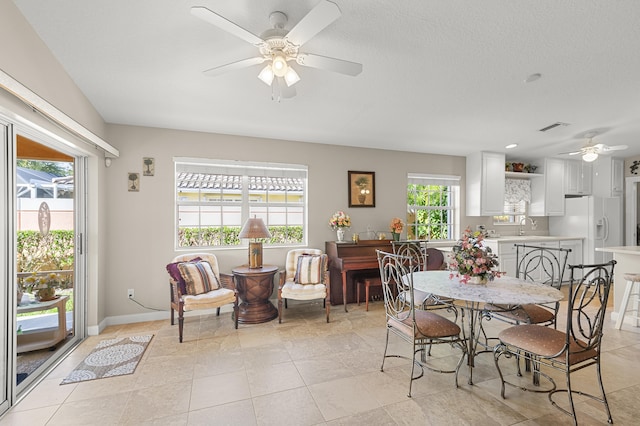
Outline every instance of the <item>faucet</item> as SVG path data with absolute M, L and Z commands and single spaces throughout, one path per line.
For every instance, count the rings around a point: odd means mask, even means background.
M 523 225 L 525 225 L 528 218 L 531 224 L 531 230 L 535 230 L 537 226 L 537 224 L 535 220 L 534 220 L 530 217 L 525 216 L 520 220 L 519 227 L 519 236 L 523 236 L 525 235 L 525 231 Z

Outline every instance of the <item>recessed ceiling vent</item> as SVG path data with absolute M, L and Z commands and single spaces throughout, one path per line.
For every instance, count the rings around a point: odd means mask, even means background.
M 557 122 L 540 129 L 539 130 L 539 131 L 544 132 L 546 132 L 560 126 L 568 126 L 569 124 L 570 123 Z

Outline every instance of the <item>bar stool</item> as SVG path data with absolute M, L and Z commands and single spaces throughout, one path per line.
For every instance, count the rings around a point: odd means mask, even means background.
M 631 296 L 635 296 L 635 309 L 631 310 L 635 313 L 635 326 L 638 327 L 640 318 L 640 287 L 637 287 L 634 293 L 631 293 L 636 285 L 640 285 L 640 273 L 625 273 L 623 276 L 627 283 L 621 305 L 621 307 L 615 326 L 616 329 L 620 329 L 622 325 L 627 309 L 628 303 Z

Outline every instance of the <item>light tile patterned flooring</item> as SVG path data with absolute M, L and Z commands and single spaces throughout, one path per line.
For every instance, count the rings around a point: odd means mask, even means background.
M 390 359 L 380 373 L 385 337 L 383 304 L 372 302 L 368 313 L 363 306 L 349 305 L 350 313 L 345 313 L 340 305 L 332 307 L 330 324 L 325 324 L 321 304 L 291 302 L 281 325 L 276 320 L 260 325 L 242 325 L 234 331 L 229 314 L 190 317 L 185 324 L 185 343 L 178 344 L 177 326 L 171 327 L 168 320 L 109 327 L 101 335 L 88 338 L 32 391 L 0 420 L 0 425 L 101 425 L 124 424 L 189 425 L 456 425 L 570 425 L 571 419 L 549 404 L 546 395 L 529 393 L 508 387 L 506 400 L 500 398 L 498 376 L 490 354 L 477 355 L 473 386 L 467 384 L 468 371 L 465 365 L 460 369 L 459 388 L 454 387 L 453 375 L 426 372 L 424 377 L 414 382 L 412 399 L 407 397 L 410 363 L 402 359 Z M 607 323 L 604 340 L 605 352 L 602 363 L 605 387 L 616 426 L 636 424 L 640 389 L 640 372 L 637 361 L 640 350 L 640 330 L 626 324 L 621 331 L 613 330 L 613 322 Z M 94 347 L 98 341 L 116 336 L 129 336 L 147 333 L 156 334 L 136 371 L 131 375 L 61 386 L 60 382 Z M 581 425 L 607 424 L 601 404 L 578 396 L 578 418 Z M 588 368 L 577 373 L 573 384 L 597 393 L 594 368 Z M 446 361 L 452 350 L 442 344 L 434 352 L 434 357 Z M 392 349 L 408 354 L 407 345 L 392 336 Z M 504 325 L 492 320 L 487 326 L 490 335 L 495 335 Z M 513 374 L 513 360 L 506 360 L 506 369 Z M 557 400 L 566 401 L 565 395 L 559 394 Z

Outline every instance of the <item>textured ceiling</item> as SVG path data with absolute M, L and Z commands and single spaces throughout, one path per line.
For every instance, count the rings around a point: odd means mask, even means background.
M 288 30 L 316 5 L 319 0 L 59 0 L 53 1 L 12 0 L 107 122 L 343 145 L 456 155 L 482 150 L 504 151 L 505 144 L 519 143 L 507 156 L 525 159 L 575 150 L 585 143 L 584 133 L 598 130 L 594 143 L 630 145 L 620 156 L 640 155 L 640 2 L 636 0 L 469 0 L 335 1 L 343 15 L 303 46 L 305 52 L 363 63 L 363 71 L 357 78 L 294 65 L 300 76 L 296 98 L 272 102 L 271 89 L 256 78 L 260 65 L 209 78 L 201 71 L 256 55 L 257 48 L 189 14 L 191 5 L 207 7 L 257 35 L 269 28 L 269 13 L 280 10 L 289 16 Z M 571 124 L 543 133 L 537 130 L 556 122 Z M 523 82 L 532 73 L 543 74 L 537 82 Z

